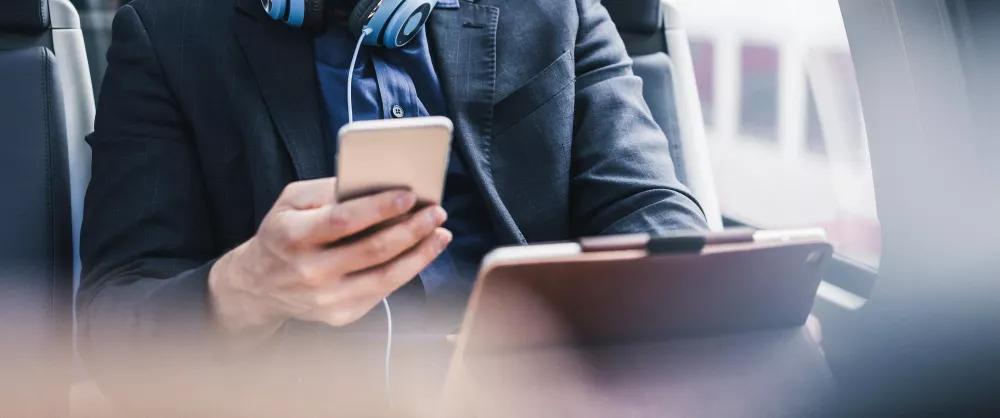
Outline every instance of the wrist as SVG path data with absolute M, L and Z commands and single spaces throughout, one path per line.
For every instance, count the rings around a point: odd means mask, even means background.
M 235 336 L 267 338 L 277 330 L 282 325 L 284 321 L 265 311 L 265 307 L 256 301 L 257 297 L 253 294 L 245 290 L 241 283 L 246 279 L 240 268 L 241 259 L 249 244 L 247 242 L 225 254 L 218 260 L 209 272 L 208 283 L 212 315 L 217 325 L 221 327 L 227 334 Z

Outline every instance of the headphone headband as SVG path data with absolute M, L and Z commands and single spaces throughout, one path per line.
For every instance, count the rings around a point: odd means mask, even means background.
M 364 28 L 374 16 L 377 11 L 383 6 L 383 0 L 358 0 L 350 14 L 348 20 L 348 27 L 353 34 L 360 34 Z
M 348 27 L 352 33 L 362 35 L 364 27 L 371 28 L 370 34 L 363 35 L 362 43 L 369 46 L 383 46 L 390 49 L 398 48 L 412 40 L 429 17 L 438 0 L 358 0 L 348 19 Z M 323 22 L 324 8 L 330 6 L 325 4 L 331 0 L 261 0 L 263 8 L 271 18 L 295 27 L 308 27 Z

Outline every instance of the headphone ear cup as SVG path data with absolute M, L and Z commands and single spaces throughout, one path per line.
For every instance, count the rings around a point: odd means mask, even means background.
M 357 4 L 353 10 L 348 21 L 348 26 L 352 34 L 361 34 L 364 26 L 368 24 L 369 18 L 372 14 L 381 4 L 383 0 L 358 0 Z
M 312 28 L 317 26 L 323 21 L 324 15 L 324 5 L 327 0 L 302 0 L 304 3 L 304 14 L 302 26 L 305 28 Z

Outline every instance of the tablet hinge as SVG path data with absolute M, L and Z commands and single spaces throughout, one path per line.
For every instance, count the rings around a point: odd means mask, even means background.
M 721 232 L 699 233 L 677 233 L 659 236 L 652 236 L 645 234 L 622 235 L 584 238 L 580 240 L 581 249 L 585 252 L 615 251 L 645 249 L 651 254 L 682 253 L 698 253 L 707 245 L 753 242 L 755 229 L 741 228 Z

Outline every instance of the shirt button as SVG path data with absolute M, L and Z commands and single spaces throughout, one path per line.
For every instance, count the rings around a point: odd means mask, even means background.
M 398 105 L 394 105 L 391 109 L 391 113 L 393 117 L 398 118 L 402 118 L 404 115 L 404 111 L 402 107 Z

